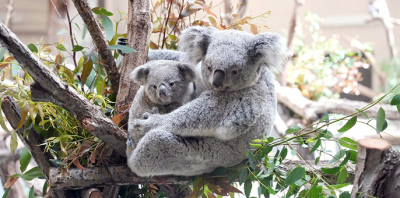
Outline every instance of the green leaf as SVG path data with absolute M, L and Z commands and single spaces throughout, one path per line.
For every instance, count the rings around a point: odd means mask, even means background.
M 376 121 L 376 131 L 378 135 L 380 132 L 384 130 L 385 116 L 385 112 L 381 107 L 378 111 Z
M 350 183 L 344 183 L 346 184 L 341 184 L 331 185 L 327 185 L 326 187 L 332 190 L 336 190 L 347 186 L 352 184 Z
M 16 135 L 12 135 L 11 138 L 10 147 L 12 154 L 14 154 L 16 149 L 17 149 L 18 145 L 18 142 L 16 137 L 14 136 Z
M 294 126 L 293 126 L 286 130 L 285 133 L 286 135 L 289 134 L 300 131 L 302 129 L 298 126 L 296 125 Z
M 63 44 L 57 43 L 56 44 L 56 48 L 62 51 L 66 51 L 66 50 L 65 46 L 61 45 Z
M 256 170 L 255 160 L 253 155 L 251 151 L 249 149 L 248 154 L 249 163 L 250 165 L 253 170 Z
M 342 162 L 341 162 L 339 166 L 343 166 L 350 160 L 351 154 L 350 150 L 346 151 L 346 156 Z
M 323 168 L 322 166 L 321 171 L 327 174 L 335 174 L 340 171 L 340 167 L 328 168 Z
M 400 113 L 400 105 L 398 105 L 396 106 L 399 113 Z
M 309 197 L 312 198 L 319 198 L 319 191 L 317 187 L 318 186 L 312 186 L 309 193 Z
M 355 163 L 356 163 L 357 153 L 357 151 L 349 150 L 351 151 L 346 151 L 350 153 L 350 159 L 349 160 Z
M 24 147 L 20 155 L 20 166 L 21 164 L 20 168 L 21 172 L 24 172 L 26 169 L 31 159 L 31 155 L 26 147 Z
M 83 47 L 79 45 L 75 45 L 74 48 L 73 50 L 72 48 L 72 51 L 77 52 L 77 51 L 81 51 L 83 48 Z
M 285 147 L 281 150 L 280 157 L 281 155 L 281 160 L 284 160 L 286 158 L 288 151 L 289 150 Z
M 2 197 L 3 198 L 7 198 L 8 194 L 11 189 L 11 187 L 9 188 L 7 188 L 4 193 Z
M 240 182 L 240 185 L 245 181 L 248 175 L 247 170 L 245 167 L 242 171 L 239 180 L 240 178 L 239 184 Z
M 10 136 L 11 134 L 11 130 L 10 132 L 6 126 L 5 121 L 4 123 L 5 120 L 2 114 L 2 111 L 0 111 L 0 124 L 4 131 L 6 131 Z
M 316 143 L 312 148 L 309 153 L 309 155 L 315 151 L 321 144 L 321 140 L 319 138 Z
M 288 185 L 290 185 L 301 179 L 305 174 L 305 169 L 302 167 L 296 167 L 296 168 L 292 170 L 285 180 L 285 184 Z
M 31 180 L 36 178 L 43 177 L 43 174 L 39 168 L 40 167 L 35 167 L 22 174 L 15 174 L 9 177 L 20 177 L 26 180 L 31 181 Z
M 300 186 L 296 185 L 296 183 L 291 185 L 290 186 L 287 193 L 285 197 L 287 198 L 291 198 L 290 197 L 297 194 L 300 189 Z M 294 197 L 296 197 L 295 195 Z
M 272 151 L 273 147 L 271 146 L 267 146 L 263 148 L 261 152 L 262 152 L 262 156 L 266 156 Z
M 87 28 L 85 24 L 83 27 L 82 38 L 83 41 L 85 37 L 87 32 Z
M 110 18 L 105 15 L 103 15 L 101 16 L 102 20 L 104 29 L 106 33 L 106 37 L 108 41 L 111 41 L 113 37 L 114 32 L 113 28 L 113 24 Z
M 244 185 L 244 189 L 246 197 L 247 198 L 249 198 L 252 187 L 252 182 L 250 180 L 246 180 L 246 181 Z
M 316 158 L 315 161 L 315 165 L 317 165 L 318 164 L 320 160 L 320 156 Z
M 342 137 L 344 138 L 339 139 L 339 144 L 344 147 L 354 150 L 357 150 L 357 142 L 347 137 Z
M 4 48 L 1 48 L 0 53 L 0 60 L 3 60 L 4 56 L 6 52 L 6 48 L 2 47 Z
M 345 156 L 346 152 L 346 151 L 342 149 L 343 150 L 338 151 L 334 156 L 328 163 L 329 164 L 333 163 Z
M 32 185 L 32 187 L 30 189 L 29 193 L 28 198 L 34 198 L 34 185 Z
M 101 7 L 94 7 L 96 8 L 92 8 L 93 13 L 97 14 L 98 15 L 113 16 L 113 13 L 108 11 L 105 9 Z
M 356 124 L 357 120 L 357 116 L 352 117 L 350 120 L 347 121 L 347 122 L 343 127 L 338 130 L 338 132 L 344 132 L 349 130 L 350 129 Z
M 38 53 L 38 51 L 37 47 L 33 44 L 32 43 L 28 45 L 28 47 L 32 52 L 37 53 Z
M 346 192 L 341 193 L 339 197 L 340 198 L 351 198 L 351 197 L 350 193 L 346 191 Z
M 359 109 L 356 108 L 356 110 L 360 113 L 365 117 L 368 119 L 369 119 L 368 115 L 363 111 Z
M 395 95 L 392 99 L 390 103 L 390 105 L 400 105 L 400 94 L 396 94 L 398 95 Z
M 340 170 L 340 172 L 337 179 L 337 184 L 343 184 L 346 180 L 348 177 L 349 176 L 347 171 L 345 167 L 342 167 Z
M 122 53 L 126 53 L 124 54 L 136 52 L 136 50 L 130 47 L 121 45 L 112 45 L 114 46 L 109 46 L 108 49 L 110 50 L 114 50 L 118 49 L 122 51 Z
M 93 63 L 92 59 L 90 59 L 85 63 L 83 64 L 83 68 L 81 76 L 81 80 L 84 85 L 93 68 Z
M 48 186 L 48 181 L 46 180 L 43 186 L 42 192 L 42 196 L 44 197 Z

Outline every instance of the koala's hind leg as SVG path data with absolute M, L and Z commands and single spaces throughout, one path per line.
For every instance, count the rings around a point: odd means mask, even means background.
M 198 175 L 204 173 L 209 173 L 219 166 L 231 166 L 241 162 L 245 157 L 241 151 L 239 151 L 233 146 L 212 138 L 190 138 L 177 136 L 165 131 L 155 129 L 148 132 L 140 141 L 131 155 L 128 160 L 128 164 L 132 171 L 139 176 L 143 177 L 165 175 L 174 175 L 189 176 Z

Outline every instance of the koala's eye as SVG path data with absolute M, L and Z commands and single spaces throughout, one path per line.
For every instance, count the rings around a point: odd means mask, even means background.
M 152 89 L 156 89 L 157 88 L 154 84 L 152 87 Z
M 208 71 L 212 72 L 210 71 L 212 71 L 212 67 L 210 66 L 207 67 Z
M 172 82 L 170 83 L 169 84 L 170 88 L 171 87 L 175 85 L 175 84 L 176 83 Z
M 238 73 L 238 71 L 236 70 L 234 70 L 230 73 L 233 75 L 237 75 Z

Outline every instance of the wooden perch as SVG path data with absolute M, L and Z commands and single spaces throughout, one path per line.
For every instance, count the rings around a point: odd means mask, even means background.
M 102 140 L 119 153 L 125 157 L 126 143 L 125 145 L 127 135 L 106 116 L 101 112 L 97 106 L 93 104 L 83 96 L 79 94 L 76 90 L 60 80 L 49 68 L 18 39 L 16 35 L 12 32 L 0 22 L 0 42 L 19 63 L 22 68 L 26 69 L 35 82 L 31 87 L 31 96 L 33 101 L 40 101 L 51 102 L 62 107 L 74 116 L 76 117 L 83 129 L 87 130 L 97 137 Z
M 44 143 L 41 141 L 39 133 L 33 128 L 29 130 L 28 134 L 24 136 L 24 126 L 16 130 L 16 132 L 19 137 L 30 152 L 33 158 L 47 180 L 49 177 L 49 169 L 53 166 L 50 161 L 53 157 L 50 152 L 46 152 L 44 148 L 45 146 L 40 144 Z M 21 117 L 20 111 L 20 107 L 14 102 L 12 100 L 9 96 L 5 96 L 1 103 L 1 108 L 13 129 L 16 129 Z M 62 190 L 54 190 L 53 192 L 57 197 L 62 198 L 67 197 Z
M 117 114 L 123 112 L 126 108 L 132 102 L 135 95 L 139 87 L 131 81 L 131 73 L 135 67 L 139 66 L 146 63 L 147 55 L 148 44 L 150 36 L 151 24 L 150 8 L 150 4 L 149 0 L 129 0 L 128 23 L 127 25 L 128 29 L 127 36 L 128 42 L 128 46 L 136 50 L 136 52 L 127 54 L 124 56 L 123 65 L 121 71 L 121 76 L 119 90 L 116 100 L 115 110 Z
M 358 150 L 356 170 L 352 193 L 352 197 L 356 197 L 360 196 L 364 198 L 375 197 L 381 197 L 396 198 L 400 197 L 400 183 L 399 179 L 400 163 L 400 154 L 391 147 L 390 143 L 385 140 L 379 139 L 363 139 L 358 142 Z
M 184 184 L 192 178 L 190 177 L 179 177 L 179 181 L 177 176 L 166 176 L 154 178 L 143 177 L 143 178 L 136 176 L 126 165 L 119 165 L 115 166 L 109 166 L 106 171 L 103 167 L 86 168 L 82 170 L 78 168 L 71 168 L 64 171 L 58 168 L 50 168 L 50 176 L 49 183 L 52 188 L 57 189 L 80 189 L 95 186 L 122 185 L 153 184 L 158 183 L 162 180 L 169 184 Z M 284 160 L 280 167 L 282 170 L 287 171 L 300 165 L 306 168 L 307 174 L 312 174 L 311 169 L 323 175 L 324 179 L 332 184 L 336 184 L 337 177 L 336 179 L 334 175 L 327 175 L 322 172 L 321 168 L 328 164 L 328 161 L 320 161 L 317 167 L 314 164 L 314 160 L 306 161 L 306 162 L 299 160 Z M 349 175 L 348 182 L 352 181 L 354 177 L 354 172 L 349 170 Z
M 116 66 L 116 63 L 112 54 L 110 50 L 108 50 L 108 45 L 107 41 L 103 35 L 99 26 L 87 1 L 88 0 L 72 0 L 87 28 L 87 29 L 91 36 L 99 54 L 101 60 L 105 67 L 107 74 L 109 81 L 110 79 L 112 89 L 115 94 L 117 94 L 119 89 L 119 85 L 120 75 Z
M 356 112 L 355 108 L 361 108 L 369 104 L 361 101 L 353 101 L 345 99 L 332 99 L 321 101 L 312 101 L 303 97 L 298 89 L 290 88 L 291 87 L 276 86 L 277 96 L 277 100 L 304 118 L 309 122 L 315 121 L 316 120 L 323 115 L 325 110 L 329 113 L 342 114 L 346 115 Z M 388 119 L 400 119 L 400 115 L 395 107 L 391 106 L 387 104 L 382 104 L 381 106 L 385 111 L 385 117 Z M 371 118 L 377 117 L 377 113 L 380 106 L 375 105 L 369 109 L 364 112 Z

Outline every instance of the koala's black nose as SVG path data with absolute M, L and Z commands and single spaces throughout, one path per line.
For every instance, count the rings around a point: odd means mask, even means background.
M 221 88 L 223 85 L 225 75 L 223 71 L 219 70 L 216 70 L 214 73 L 213 77 L 212 84 L 215 88 Z
M 165 85 L 160 85 L 158 91 L 159 96 L 160 98 L 165 99 L 167 96 L 167 89 Z

